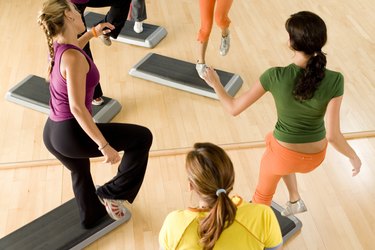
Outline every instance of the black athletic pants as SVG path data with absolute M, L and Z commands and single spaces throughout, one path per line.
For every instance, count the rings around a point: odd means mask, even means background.
M 90 163 L 89 158 L 102 156 L 97 145 L 83 130 L 75 119 L 58 122 L 48 119 L 45 125 L 43 135 L 43 139 L 47 149 L 71 171 L 71 175 L 74 194 L 80 211 L 81 223 L 84 227 L 88 228 L 94 226 L 102 216 L 106 215 L 106 211 L 96 195 L 105 198 L 126 200 L 132 204 L 142 184 L 147 166 L 149 150 L 152 143 L 152 135 L 149 129 L 138 125 L 115 123 L 98 123 L 97 126 L 108 142 L 115 150 L 125 152 L 120 162 L 116 176 L 115 176 L 96 191 L 90 171 Z
M 131 2 L 131 0 L 89 0 L 89 2 L 85 4 L 75 4 L 77 8 L 81 14 L 82 19 L 86 27 L 86 23 L 84 17 L 84 12 L 87 7 L 95 7 L 93 8 L 102 7 L 111 7 L 107 14 L 103 20 L 99 22 L 108 22 L 114 25 L 115 29 L 110 32 L 109 35 L 114 38 L 117 38 L 120 32 L 125 24 L 128 14 Z M 100 83 L 95 88 L 93 99 L 95 99 L 103 96 L 103 94 Z M 93 58 L 91 51 L 89 41 L 83 49 L 88 55 L 92 60 Z M 84 31 L 81 35 L 85 33 Z

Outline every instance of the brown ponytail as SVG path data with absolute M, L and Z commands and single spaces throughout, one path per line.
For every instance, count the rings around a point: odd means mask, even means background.
M 229 157 L 222 148 L 210 143 L 195 143 L 193 151 L 189 152 L 186 159 L 186 167 L 189 180 L 193 188 L 206 203 L 210 210 L 207 216 L 200 221 L 199 228 L 200 242 L 204 250 L 213 249 L 223 230 L 232 224 L 235 218 L 237 208 L 228 195 L 232 191 L 234 183 L 234 170 L 233 165 Z M 220 190 L 223 192 L 216 192 Z
M 290 45 L 294 50 L 303 52 L 310 57 L 307 63 L 306 68 L 301 75 L 297 77 L 293 91 L 293 94 L 296 100 L 302 101 L 311 99 L 318 88 L 325 75 L 325 68 L 327 63 L 325 54 L 321 50 L 327 40 L 327 30 L 324 21 L 317 15 L 311 12 L 306 11 L 302 11 L 292 15 L 286 22 L 285 26 L 290 38 Z
M 314 95 L 315 92 L 318 88 L 325 75 L 326 57 L 324 53 L 319 51 L 314 54 L 316 55 L 311 56 L 307 63 L 306 68 L 301 76 L 297 79 L 293 90 L 293 94 L 296 100 L 302 101 L 311 99 Z

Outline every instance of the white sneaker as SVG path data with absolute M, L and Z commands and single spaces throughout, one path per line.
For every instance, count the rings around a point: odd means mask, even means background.
M 137 22 L 137 20 L 134 24 L 134 28 L 133 28 L 136 33 L 141 33 L 143 30 L 143 23 L 141 22 Z
M 307 209 L 304 202 L 301 199 L 296 202 L 292 203 L 289 200 L 286 204 L 286 207 L 281 213 L 282 216 L 288 216 L 293 215 L 298 213 L 302 213 L 307 211 Z
M 99 200 L 105 207 L 108 214 L 112 219 L 116 220 L 120 220 L 126 216 L 129 211 L 124 205 L 125 200 L 119 200 L 109 199 L 103 198 L 98 195 L 97 196 Z M 101 186 L 97 185 L 96 184 L 95 188 L 96 190 Z
M 196 64 L 196 68 L 198 75 L 201 76 L 199 77 L 203 79 L 204 75 L 206 71 L 207 67 L 205 63 L 198 63 Z
M 100 98 L 97 98 L 92 101 L 92 105 L 99 106 L 103 104 L 104 103 L 104 99 L 102 97 L 98 97 Z
M 103 43 L 107 46 L 111 46 L 112 43 L 109 35 L 100 35 L 99 37 Z
M 221 37 L 220 52 L 221 55 L 224 56 L 228 53 L 230 46 L 230 35 L 228 32 L 228 35 L 224 37 Z

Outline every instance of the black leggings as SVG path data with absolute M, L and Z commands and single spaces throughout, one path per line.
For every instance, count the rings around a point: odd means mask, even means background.
M 115 29 L 108 34 L 114 38 L 117 38 L 120 32 L 125 24 L 128 14 L 131 2 L 131 0 L 91 0 L 87 3 L 83 4 L 75 4 L 77 8 L 81 14 L 82 19 L 86 28 L 87 26 L 84 17 L 84 12 L 87 7 L 110 7 L 110 9 L 105 17 L 101 22 L 108 22 L 114 25 Z M 100 83 L 96 87 L 94 93 L 93 99 L 95 99 L 103 96 L 103 94 Z M 83 49 L 87 53 L 92 60 L 93 58 L 91 51 L 89 41 Z M 79 35 L 82 36 L 86 31 Z
M 105 7 L 110 7 L 108 12 L 103 19 L 98 23 L 104 22 L 108 22 L 114 25 L 116 28 L 107 34 L 116 39 L 124 26 L 127 19 L 130 7 L 131 0 L 89 0 L 89 2 L 84 4 L 76 4 L 77 8 L 80 12 L 82 16 L 87 6 L 88 7 L 98 8 Z M 84 17 L 83 20 L 84 22 Z
M 138 125 L 114 123 L 98 123 L 97 126 L 110 145 L 116 150 L 125 152 L 120 162 L 116 176 L 102 186 L 96 192 L 90 171 L 90 162 L 89 158 L 102 156 L 102 153 L 98 150 L 98 146 L 83 130 L 75 119 L 70 119 L 65 121 L 57 122 L 48 119 L 45 125 L 43 135 L 43 139 L 47 149 L 71 171 L 71 175 L 74 194 L 78 204 L 82 225 L 87 228 L 94 226 L 100 218 L 106 214 L 104 207 L 100 202 L 97 195 L 104 198 L 126 200 L 132 204 L 140 188 L 143 181 L 147 165 L 149 152 L 152 142 L 152 135 L 149 129 Z

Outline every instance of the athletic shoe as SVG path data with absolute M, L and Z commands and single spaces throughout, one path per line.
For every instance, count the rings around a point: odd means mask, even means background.
M 133 28 L 136 33 L 141 33 L 143 30 L 143 23 L 141 22 L 137 22 L 137 20 L 134 24 L 134 28 Z
M 98 198 L 100 202 L 104 205 L 108 214 L 112 219 L 116 220 L 120 220 L 125 217 L 127 213 L 130 213 L 126 207 L 124 205 L 125 200 L 115 200 L 111 199 L 103 198 L 98 195 Z M 96 190 L 101 186 L 97 185 L 95 186 Z
M 100 35 L 99 37 L 103 43 L 107 46 L 111 46 L 112 43 L 109 35 Z
M 228 32 L 228 35 L 224 37 L 223 36 L 221 37 L 220 52 L 221 55 L 224 56 L 228 53 L 230 46 L 230 35 Z
M 201 76 L 199 77 L 203 79 L 204 75 L 206 71 L 207 67 L 205 63 L 198 63 L 196 64 L 196 68 L 198 75 Z
M 103 104 L 104 103 L 104 99 L 102 97 L 98 97 L 100 98 L 97 98 L 92 101 L 92 105 L 99 106 Z
M 281 213 L 282 216 L 288 216 L 300 213 L 306 212 L 307 210 L 307 209 L 303 200 L 299 199 L 299 200 L 293 203 L 289 201 L 286 203 L 286 207 Z

